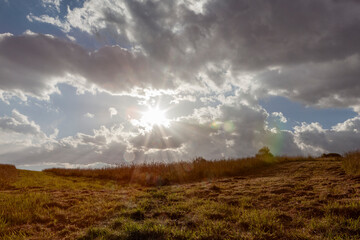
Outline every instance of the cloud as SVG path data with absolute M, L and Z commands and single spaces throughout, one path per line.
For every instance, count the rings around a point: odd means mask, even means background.
M 343 59 L 320 63 L 306 63 L 283 68 L 264 71 L 256 77 L 261 83 L 258 85 L 275 95 L 281 95 L 300 102 L 310 105 L 315 105 L 321 107 L 352 107 L 356 110 L 360 105 L 360 98 L 358 93 L 360 90 L 360 86 L 358 83 L 358 78 L 360 75 L 360 54 L 355 54 Z
M 58 27 L 64 31 L 64 32 L 68 32 L 71 30 L 71 26 L 66 22 L 61 21 L 59 18 L 60 17 L 52 17 L 48 15 L 46 15 L 36 16 L 31 13 L 26 16 L 26 17 L 30 22 L 37 21 L 39 22 L 51 24 Z
M 23 134 L 36 135 L 40 134 L 42 133 L 39 126 L 32 121 L 28 120 L 27 116 L 24 115 L 20 113 L 15 109 L 11 111 L 13 112 L 11 117 L 6 116 L 2 117 L 0 117 L 0 128 L 4 131 L 14 132 Z
M 98 162 L 87 164 L 78 164 L 66 163 L 46 162 L 42 162 L 44 163 L 32 164 L 27 164 L 17 165 L 16 168 L 19 169 L 24 169 L 28 170 L 41 171 L 45 169 L 54 168 L 76 169 L 80 168 L 81 169 L 86 169 L 105 168 L 116 167 L 116 165 L 104 163 L 102 162 Z
M 151 131 L 142 133 L 135 137 L 130 140 L 131 145 L 132 144 L 133 148 L 141 150 L 156 149 L 165 149 L 180 148 L 182 144 L 182 140 L 181 142 L 176 135 L 172 134 L 170 128 L 154 125 Z
M 22 130 L 26 128 L 8 128 L 12 135 L 22 132 L 21 139 L 25 135 L 43 139 L 40 144 L 27 144 L 17 142 L 15 138 L 9 138 L 4 147 L 11 145 L 20 147 L 5 151 L 0 151 L 0 162 L 5 162 L 8 158 L 15 164 L 21 165 L 28 164 L 37 164 L 42 165 L 47 161 L 69 164 L 87 164 L 101 161 L 110 164 L 119 164 L 149 162 L 171 162 L 191 159 L 200 156 L 210 159 L 234 158 L 252 156 L 263 146 L 269 146 L 272 152 L 277 155 L 319 155 L 324 152 L 337 152 L 342 153 L 358 148 L 360 125 L 360 117 L 355 117 L 334 126 L 330 129 L 325 129 L 318 123 L 303 123 L 295 127 L 293 131 L 266 128 L 269 115 L 261 106 L 249 106 L 235 100 L 235 104 L 220 104 L 215 107 L 199 108 L 195 109 L 191 115 L 171 120 L 169 128 L 156 126 L 144 132 L 137 128 L 126 128 L 122 125 L 116 124 L 111 127 L 101 126 L 90 134 L 78 133 L 76 135 L 56 140 L 56 130 L 53 137 L 47 137 L 37 130 L 36 124 L 28 120 L 25 116 L 15 112 L 11 118 L 11 122 L 20 122 L 24 125 L 35 126 L 30 130 Z M 1 123 L 5 126 L 14 125 L 8 124 L 10 117 L 3 117 Z
M 304 123 L 294 128 L 295 139 L 298 144 L 302 150 L 311 154 L 318 155 L 324 152 L 337 152 L 341 154 L 359 149 L 359 145 L 358 144 L 360 140 L 359 132 L 360 130 L 360 117 L 358 116 L 336 125 L 330 129 L 325 129 L 318 123 L 309 123 L 311 124 Z
M 75 135 L 57 140 L 53 139 L 42 144 L 36 145 L 23 145 L 19 148 L 12 151 L 0 151 L 0 162 L 10 162 L 17 165 L 32 164 L 42 164 L 45 162 L 68 163 L 73 164 L 87 164 L 99 162 L 100 157 L 102 162 L 111 164 L 116 163 L 121 163 L 125 161 L 123 156 L 127 148 L 127 144 L 125 140 L 126 134 L 122 132 L 123 127 L 120 125 L 115 125 L 110 128 L 103 126 L 93 131 L 93 134 L 89 134 L 79 133 Z M 13 145 L 19 145 L 14 140 Z M 1 145 L 5 147 L 7 145 Z
M 57 132 L 52 135 L 51 140 L 45 134 L 43 144 L 23 144 L 21 149 L 0 153 L 0 162 L 10 158 L 14 164 L 30 164 L 47 162 L 49 158 L 53 162 L 84 164 L 101 161 L 109 164 L 134 162 L 163 161 L 169 162 L 192 159 L 197 156 L 202 156 L 209 159 L 217 159 L 229 157 L 238 157 L 251 156 L 256 153 L 259 148 L 270 143 L 264 136 L 271 133 L 266 128 L 265 121 L 268 115 L 261 107 L 255 108 L 241 104 L 239 100 L 233 105 L 221 104 L 215 107 L 196 108 L 191 115 L 170 120 L 170 127 L 155 126 L 145 132 L 138 128 L 125 127 L 117 124 L 110 127 L 102 126 L 89 134 L 79 133 L 75 135 L 55 140 Z M 16 146 L 20 146 L 15 142 L 8 142 Z M 26 117 L 22 117 L 25 123 Z
M 57 11 L 58 12 L 60 12 L 60 4 L 62 0 L 40 0 L 42 1 L 42 5 L 46 8 L 49 8 L 53 10 L 53 9 Z
M 51 144 L 54 142 L 57 135 L 57 130 L 56 128 L 53 135 L 47 136 L 40 128 L 40 126 L 33 121 L 29 120 L 27 116 L 22 114 L 17 110 L 13 108 L 11 116 L 6 116 L 0 117 L 0 129 L 1 133 L 0 138 L 0 162 L 2 158 L 1 155 L 18 151 L 20 152 L 27 148 L 31 147 L 38 148 L 43 148 L 47 150 L 51 149 Z
M 95 84 L 99 89 L 103 89 L 114 93 L 129 92 L 137 87 L 144 88 L 148 87 L 165 88 L 172 86 L 171 84 L 164 81 L 164 70 L 160 70 L 158 66 L 150 62 L 145 56 L 132 53 L 118 46 L 113 46 L 105 47 L 93 52 L 89 52 L 80 46 L 74 43 L 58 39 L 54 37 L 50 36 L 35 34 L 28 34 L 20 36 L 10 36 L 7 34 L 1 36 L 0 45 L 0 88 L 4 91 L 12 92 L 21 91 L 23 94 L 44 99 L 48 99 L 50 94 L 60 93 L 56 86 L 59 83 L 67 83 L 83 89 L 92 89 Z
M 28 31 L 19 37 L 8 33 L 0 34 L 0 99 L 8 103 L 10 98 L 16 96 L 25 101 L 29 96 L 48 101 L 51 94 L 62 94 L 58 88 L 60 83 L 67 83 L 78 88 L 78 93 L 104 91 L 113 94 L 125 94 L 141 98 L 140 104 L 149 104 L 153 99 L 173 95 L 172 103 L 183 102 L 192 105 L 186 107 L 170 121 L 171 127 L 161 129 L 156 127 L 144 132 L 127 122 L 120 125 L 97 126 L 91 134 L 78 133 L 73 136 L 55 140 L 57 134 L 49 137 L 41 131 L 39 126 L 15 110 L 10 117 L 1 116 L 0 125 L 6 136 L 0 140 L 6 142 L 0 154 L 0 159 L 14 159 L 14 162 L 51 160 L 66 163 L 85 164 L 103 159 L 107 163 L 121 162 L 131 158 L 134 162 L 152 159 L 190 159 L 198 155 L 211 159 L 217 158 L 251 156 L 260 148 L 267 144 L 275 154 L 318 154 L 324 151 L 347 151 L 357 147 L 358 118 L 351 119 L 326 130 L 318 123 L 304 123 L 295 127 L 293 131 L 286 131 L 275 128 L 268 130 L 267 121 L 269 114 L 258 104 L 258 100 L 269 95 L 280 95 L 305 104 L 321 107 L 351 107 L 360 112 L 359 54 L 360 24 L 359 18 L 360 4 L 355 1 L 306 0 L 294 2 L 284 0 L 272 1 L 258 0 L 160 1 L 113 1 L 87 0 L 80 7 L 68 8 L 65 17 L 58 14 L 61 1 L 44 0 L 42 4 L 53 7 L 52 11 L 39 16 L 30 13 L 27 17 L 29 21 L 52 24 L 69 36 L 80 30 L 95 38 L 101 43 L 112 43 L 94 50 L 89 50 L 74 41 L 65 41 L 54 36 L 38 34 Z M 107 104 L 103 111 L 111 116 L 126 114 L 117 106 L 109 108 Z M 281 112 L 275 112 L 270 115 L 285 123 L 286 119 Z M 11 151 L 5 151 L 6 146 L 13 146 Z
M 171 88 L 182 86 L 183 91 L 189 86 L 199 86 L 220 92 L 229 81 L 240 88 L 245 86 L 258 96 L 270 93 L 284 96 L 313 105 L 324 107 L 347 107 L 360 108 L 358 95 L 359 82 L 355 80 L 358 75 L 358 62 L 360 30 L 360 23 L 358 15 L 360 4 L 355 1 L 304 0 L 294 3 L 285 0 L 275 1 L 256 0 L 206 1 L 187 1 L 183 0 L 160 2 L 154 0 L 144 1 L 126 1 L 116 2 L 110 1 L 88 0 L 80 7 L 68 9 L 66 17 L 60 21 L 57 17 L 41 16 L 30 16 L 30 19 L 47 22 L 59 27 L 65 32 L 76 29 L 89 33 L 102 42 L 117 42 L 128 50 L 117 47 L 104 47 L 90 54 L 90 59 L 80 57 L 72 59 L 73 55 L 66 50 L 69 63 L 88 62 L 82 65 L 63 66 L 62 71 L 80 75 L 88 81 L 111 92 L 126 91 L 134 87 Z M 243 78 L 244 74 L 255 77 L 253 81 Z M 65 45 L 77 51 L 77 45 Z M 77 56 L 88 55 L 84 53 Z M 281 69 L 281 71 L 268 69 Z M 339 85 L 343 80 L 345 84 Z
M 91 113 L 87 113 L 83 115 L 85 116 L 83 117 L 90 118 L 94 118 L 95 115 Z
M 279 118 L 280 122 L 285 123 L 287 122 L 287 120 L 285 116 L 284 116 L 282 112 L 273 112 L 271 115 Z
M 114 107 L 110 107 L 109 109 L 110 117 L 116 116 L 118 113 L 118 112 Z
M 286 154 L 301 154 L 300 150 L 294 142 L 294 137 L 292 133 L 284 131 L 273 132 L 266 128 L 266 121 L 269 114 L 259 106 L 254 107 L 243 104 L 238 99 L 226 104 L 220 104 L 215 107 L 204 107 L 195 109 L 191 115 L 177 118 L 176 120 L 171 121 L 169 127 L 155 127 L 148 131 L 132 138 L 129 141 L 134 149 L 141 150 L 148 154 L 149 152 L 161 150 L 171 150 L 176 153 L 170 154 L 169 157 L 176 157 L 182 159 L 191 159 L 197 156 L 201 156 L 210 159 L 234 158 L 239 157 L 253 156 L 262 146 L 267 145 L 279 155 Z

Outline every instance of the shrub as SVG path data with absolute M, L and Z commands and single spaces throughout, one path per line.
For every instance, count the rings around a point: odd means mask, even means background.
M 266 147 L 261 148 L 256 155 L 256 158 L 266 159 L 270 159 L 274 157 L 272 153 L 271 153 L 269 148 L 265 146 Z
M 347 174 L 354 175 L 360 175 L 360 150 L 358 151 L 350 152 L 346 154 L 345 155 L 342 164 L 343 168 L 346 172 Z
M 320 156 L 323 158 L 333 158 L 338 159 L 343 157 L 340 155 L 341 154 L 336 153 L 325 153 Z

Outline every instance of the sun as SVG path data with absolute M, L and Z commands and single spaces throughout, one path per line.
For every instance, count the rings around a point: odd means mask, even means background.
M 151 128 L 155 125 L 168 127 L 169 125 L 169 120 L 166 118 L 165 111 L 158 108 L 152 108 L 150 107 L 147 112 L 142 113 L 142 117 L 141 117 L 140 121 L 142 124 Z

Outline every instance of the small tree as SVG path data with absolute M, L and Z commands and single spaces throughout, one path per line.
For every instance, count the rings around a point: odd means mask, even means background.
M 268 158 L 272 158 L 274 157 L 272 153 L 271 153 L 269 148 L 266 146 L 265 146 L 261 148 L 256 155 L 256 158 L 264 158 L 262 159 L 266 158 L 264 159 Z

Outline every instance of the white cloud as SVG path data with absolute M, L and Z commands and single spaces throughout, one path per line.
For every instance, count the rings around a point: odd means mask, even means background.
M 141 129 L 114 125 L 110 127 L 102 126 L 98 129 L 94 129 L 92 134 L 79 133 L 73 136 L 55 140 L 58 133 L 57 129 L 49 138 L 43 135 L 35 123 L 29 121 L 27 117 L 16 112 L 11 118 L 14 123 L 22 123 L 33 127 L 25 131 L 26 128 L 9 127 L 15 124 L 1 124 L 8 128 L 8 132 L 15 136 L 15 130 L 24 134 L 33 136 L 32 132 L 39 132 L 38 139 L 42 136 L 43 141 L 39 144 L 19 142 L 17 139 L 24 139 L 23 135 L 16 139 L 5 136 L 9 139 L 3 150 L 9 145 L 14 146 L 11 151 L 1 151 L 0 156 L 0 163 L 11 158 L 13 163 L 20 165 L 29 164 L 29 168 L 33 164 L 43 165 L 48 161 L 69 164 L 87 164 L 101 161 L 109 164 L 130 163 L 137 163 L 151 161 L 158 161 L 169 162 L 192 159 L 198 155 L 209 159 L 231 158 L 252 156 L 263 146 L 269 146 L 272 152 L 277 155 L 305 155 L 309 154 L 318 155 L 326 151 L 345 153 L 343 152 L 356 149 L 359 141 L 360 119 L 356 117 L 336 125 L 330 129 L 325 129 L 318 123 L 304 123 L 295 127 L 293 131 L 269 130 L 266 126 L 266 121 L 269 115 L 265 110 L 258 106 L 247 106 L 238 101 L 233 105 L 221 104 L 214 108 L 198 108 L 189 116 L 171 120 L 170 128 L 155 126 L 147 132 L 142 132 Z M 8 122 L 11 117 L 2 117 L 3 122 Z
M 83 115 L 85 116 L 83 117 L 90 118 L 94 118 L 95 115 L 91 113 L 87 113 Z
M 110 117 L 116 116 L 118 113 L 118 112 L 114 107 L 110 107 L 109 109 Z
M 54 9 L 39 17 L 29 13 L 28 20 L 51 24 L 61 29 L 71 41 L 27 31 L 24 35 L 14 36 L 8 33 L 0 34 L 0 99 L 9 104 L 9 99 L 16 95 L 25 102 L 29 96 L 48 101 L 51 94 L 59 93 L 58 84 L 66 83 L 76 87 L 77 93 L 105 91 L 112 94 L 121 94 L 141 98 L 142 104 L 150 102 L 153 98 L 174 95 L 171 103 L 188 104 L 171 122 L 171 127 L 144 132 L 125 121 L 121 127 L 108 125 L 96 128 L 92 134 L 79 133 L 59 140 L 57 131 L 49 137 L 42 132 L 39 126 L 17 111 L 13 111 L 12 116 L 1 116 L 0 124 L 5 135 L 0 138 L 3 144 L 1 159 L 9 158 L 16 162 L 46 159 L 74 164 L 97 162 L 99 157 L 108 163 L 124 160 L 122 156 L 132 155 L 135 162 L 153 159 L 188 159 L 199 155 L 209 158 L 252 156 L 262 145 L 267 145 L 278 154 L 316 154 L 329 150 L 341 152 L 355 148 L 358 141 L 358 118 L 350 119 L 327 130 L 318 123 L 304 123 L 295 127 L 293 131 L 269 130 L 265 124 L 269 114 L 258 105 L 258 100 L 267 95 L 279 95 L 310 105 L 322 107 L 350 107 L 360 110 L 360 84 L 358 80 L 360 65 L 360 48 L 358 42 L 360 36 L 358 16 L 360 5 L 354 1 L 267 1 L 263 0 L 251 1 L 192 1 L 188 0 L 168 1 L 112 1 L 88 0 L 80 7 L 68 8 L 66 17 L 57 16 L 62 2 L 58 0 L 42 0 L 43 4 Z M 72 30 L 79 30 L 94 36 L 100 43 L 115 42 L 119 45 L 106 46 L 90 51 L 75 42 L 70 35 Z M 126 114 L 117 105 L 108 109 L 104 107 L 105 117 L 107 110 L 111 117 Z M 280 111 L 271 114 L 285 124 L 287 120 Z M 93 117 L 92 113 L 86 113 L 85 117 Z M 12 145 L 11 152 L 5 149 Z M 274 147 L 275 143 L 283 147 Z
M 286 123 L 287 121 L 286 117 L 284 116 L 282 112 L 274 112 L 273 111 L 272 116 L 278 117 L 281 122 Z
M 42 0 L 42 5 L 46 8 L 50 8 L 55 10 L 60 13 L 60 6 L 61 0 Z
M 0 117 L 0 128 L 4 131 L 14 132 L 23 134 L 36 135 L 40 134 L 42 133 L 39 126 L 32 121 L 29 121 L 28 117 L 20 113 L 15 109 L 11 111 L 13 112 L 11 117 L 6 116 L 2 117 Z
M 48 15 L 46 15 L 36 16 L 31 13 L 28 16 L 27 14 L 27 18 L 30 22 L 37 21 L 39 22 L 51 24 L 58 27 L 64 31 L 64 32 L 68 32 L 71 30 L 71 26 L 65 21 L 62 21 L 58 18 L 60 17 L 52 17 Z
M 103 168 L 116 167 L 117 165 L 100 162 L 98 162 L 87 164 L 79 164 L 67 163 L 47 162 L 42 162 L 44 163 L 32 164 L 26 164 L 16 165 L 17 169 L 24 169 L 28 170 L 41 171 L 45 169 L 54 168 L 77 169 L 88 169 Z
M 0 155 L 20 151 L 20 152 L 29 147 L 42 148 L 49 150 L 51 149 L 51 145 L 54 141 L 57 134 L 55 129 L 54 135 L 48 137 L 40 128 L 40 126 L 33 121 L 29 120 L 28 117 L 22 114 L 18 111 L 15 108 L 12 112 L 11 116 L 6 116 L 0 117 L 0 129 L 1 133 L 0 138 Z
M 360 126 L 360 120 L 359 116 L 358 116 L 336 125 L 330 129 L 325 129 L 318 123 L 312 123 L 308 124 L 304 123 L 300 126 L 295 127 L 294 132 L 296 141 L 303 151 L 311 154 L 318 155 L 325 152 L 337 152 L 341 154 L 359 149 L 360 135 L 359 136 Z

